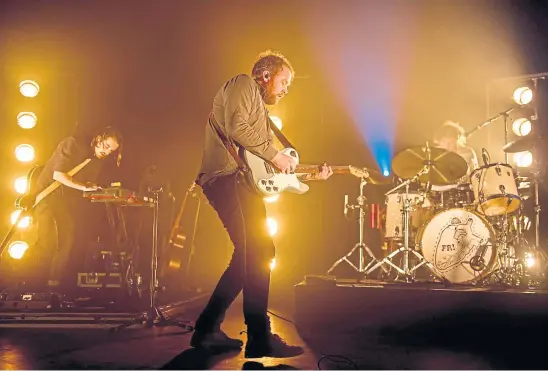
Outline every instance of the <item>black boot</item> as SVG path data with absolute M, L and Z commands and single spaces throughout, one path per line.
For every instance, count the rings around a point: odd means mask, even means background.
M 297 356 L 303 354 L 304 350 L 302 347 L 289 345 L 277 334 L 269 333 L 257 336 L 250 335 L 246 344 L 245 351 L 245 358 L 259 358 L 263 357 L 282 358 L 287 358 Z
M 207 326 L 201 327 L 202 321 L 198 320 L 195 330 L 190 342 L 190 345 L 195 348 L 204 348 L 214 350 L 240 350 L 244 343 L 239 339 L 231 338 L 222 331 L 220 327 L 226 315 L 222 314 L 210 331 Z
M 203 348 L 213 350 L 240 350 L 243 345 L 243 341 L 237 339 L 231 338 L 219 328 L 208 332 L 204 332 L 196 330 L 191 338 L 190 345 L 195 348 Z
M 245 358 L 252 358 L 270 357 L 274 358 L 287 358 L 297 356 L 304 353 L 304 349 L 299 346 L 288 345 L 279 335 L 271 333 L 270 321 L 268 317 L 265 320 L 254 322 L 248 324 L 248 338 L 245 349 Z

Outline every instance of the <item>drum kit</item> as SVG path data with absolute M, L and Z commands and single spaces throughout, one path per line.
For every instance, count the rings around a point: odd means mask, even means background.
M 439 147 L 433 147 L 426 145 L 406 149 L 395 156 L 392 167 L 399 184 L 385 194 L 386 207 L 382 223 L 381 234 L 384 242 L 385 258 L 377 259 L 363 241 L 364 198 L 362 182 L 358 205 L 348 205 L 346 196 L 345 209 L 360 208 L 360 242 L 346 255 L 333 264 L 328 274 L 342 261 L 348 262 L 354 269 L 368 277 L 377 271 L 382 279 L 386 279 L 395 272 L 397 281 L 416 282 L 420 272 L 426 273 L 425 280 L 450 284 L 468 284 L 479 285 L 500 284 L 514 286 L 541 284 L 548 259 L 539 245 L 539 215 L 540 211 L 538 195 L 539 174 L 533 172 L 528 177 L 520 176 L 508 163 L 491 163 L 488 154 L 483 150 L 484 165 L 468 173 L 468 165 L 465 159 L 456 153 Z M 532 196 L 534 204 L 534 244 L 529 243 L 525 235 L 531 229 L 532 223 L 525 210 L 525 199 Z M 505 146 L 504 151 L 510 153 L 522 151 L 528 144 L 521 142 Z M 360 263 L 358 268 L 348 260 L 356 249 L 360 249 Z M 364 264 L 364 251 L 371 257 L 369 264 Z M 530 187 L 534 194 L 526 195 Z

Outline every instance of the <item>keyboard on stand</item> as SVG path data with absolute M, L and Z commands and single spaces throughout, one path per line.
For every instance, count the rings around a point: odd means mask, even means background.
M 91 191 L 84 191 L 83 197 L 88 199 L 92 202 L 115 203 L 124 206 L 142 206 L 153 207 L 155 202 L 153 198 L 138 193 L 118 186 L 106 188 Z

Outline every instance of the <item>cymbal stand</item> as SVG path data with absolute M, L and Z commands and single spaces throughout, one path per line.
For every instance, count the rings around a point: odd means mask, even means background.
M 405 186 L 405 196 L 403 210 L 403 223 L 404 239 L 403 246 L 393 252 L 366 271 L 366 275 L 368 275 L 379 267 L 383 267 L 384 264 L 387 264 L 403 275 L 406 282 L 412 282 L 414 278 L 414 272 L 424 264 L 433 270 L 433 266 L 419 253 L 413 249 L 409 249 L 409 213 L 411 209 L 411 201 L 409 197 L 409 185 L 423 175 L 428 173 L 430 171 L 430 167 L 427 163 L 423 168 L 415 177 L 409 179 L 385 194 L 388 195 Z M 400 253 L 403 253 L 403 268 L 401 268 L 392 262 L 392 259 Z M 411 270 L 409 266 L 409 253 L 413 254 L 420 260 Z
M 364 273 L 373 264 L 379 262 L 370 249 L 364 242 L 365 204 L 366 199 L 363 190 L 367 182 L 365 178 L 361 178 L 360 185 L 360 191 L 358 199 L 357 197 L 358 204 L 354 205 L 348 205 L 348 195 L 345 195 L 345 199 L 344 214 L 347 215 L 349 209 L 359 209 L 359 242 L 345 255 L 339 259 L 331 266 L 327 272 L 329 275 L 341 262 L 345 261 L 355 270 L 359 273 Z M 359 252 L 359 259 L 358 266 L 357 266 L 349 260 L 357 248 Z M 371 260 L 365 267 L 364 250 L 370 256 Z M 386 273 L 386 270 L 383 266 L 383 269 Z

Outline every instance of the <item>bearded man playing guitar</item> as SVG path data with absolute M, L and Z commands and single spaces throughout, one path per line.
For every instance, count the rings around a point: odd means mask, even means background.
M 82 192 L 95 190 L 100 188 L 94 183 L 98 177 L 102 166 L 102 161 L 114 152 L 118 152 L 117 163 L 118 167 L 121 161 L 122 137 L 119 131 L 112 127 L 107 127 L 93 136 L 91 140 L 83 136 L 70 136 L 61 141 L 47 162 L 39 173 L 32 171 L 29 177 L 30 191 L 25 197 L 30 198 L 23 203 L 27 209 L 34 207 L 33 217 L 37 224 L 37 235 L 36 254 L 40 257 L 42 262 L 51 262 L 42 265 L 50 269 L 47 285 L 51 291 L 55 292 L 62 280 L 74 242 L 75 230 L 74 214 L 71 209 L 75 202 L 77 197 L 81 198 Z
M 227 81 L 214 97 L 212 110 L 206 128 L 203 157 L 196 183 L 201 186 L 209 202 L 217 212 L 234 245 L 234 251 L 229 265 L 223 274 L 208 303 L 196 322 L 195 331 L 191 340 L 191 346 L 200 348 L 239 349 L 244 345 L 242 341 L 228 337 L 220 328 L 226 311 L 238 295 L 243 291 L 243 307 L 248 339 L 245 348 L 245 358 L 269 357 L 289 357 L 302 354 L 303 348 L 286 344 L 278 335 L 272 334 L 267 312 L 270 280 L 270 264 L 275 254 L 275 247 L 266 225 L 266 210 L 262 195 L 253 188 L 243 171 L 242 157 L 235 154 L 234 146 L 246 150 L 270 164 L 283 174 L 293 174 L 298 162 L 286 151 L 279 151 L 274 148 L 270 122 L 265 104 L 274 105 L 287 94 L 294 74 L 291 64 L 284 56 L 275 52 L 267 51 L 259 55 L 252 69 L 251 76 L 242 73 Z M 300 180 L 327 179 L 334 173 L 330 167 L 324 165 L 314 174 L 307 174 Z

